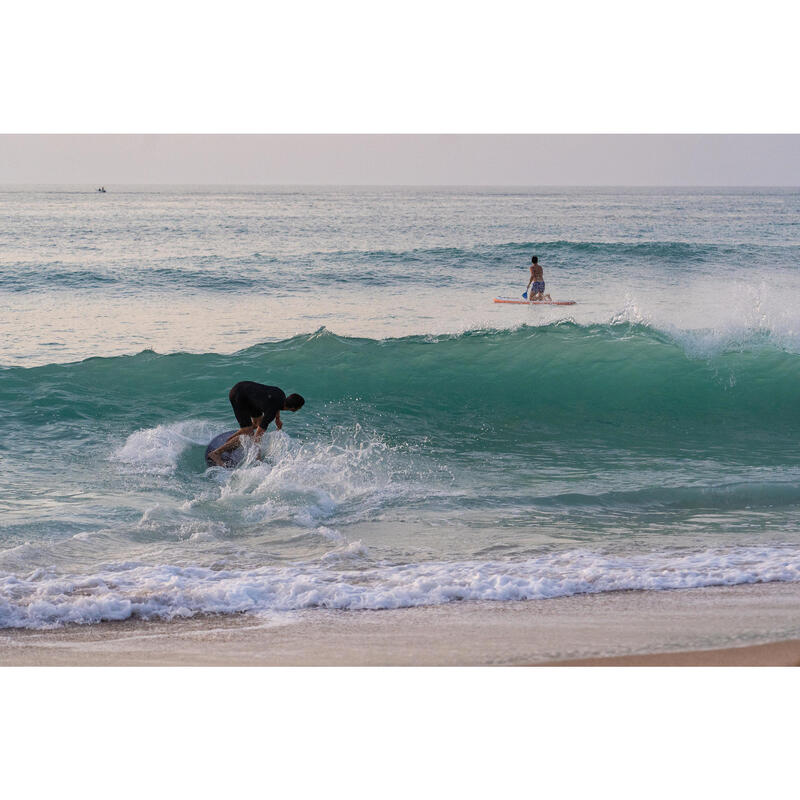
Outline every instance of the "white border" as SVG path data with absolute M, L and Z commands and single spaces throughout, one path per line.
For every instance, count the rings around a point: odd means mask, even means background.
M 3 728 L 4 784 L 8 797 L 237 797 L 246 796 L 426 798 L 535 796 L 641 798 L 779 796 L 794 783 L 794 738 L 781 728 L 771 700 L 794 696 L 795 672 L 779 669 L 643 668 L 373 669 L 71 669 L 2 670 L 5 703 Z
M 0 130 L 7 132 L 364 132 L 588 132 L 800 132 L 800 106 L 796 100 L 796 36 L 800 14 L 796 3 L 764 0 L 756 6 L 709 0 L 683 0 L 649 5 L 637 0 L 563 0 L 557 4 L 495 0 L 492 4 L 435 0 L 378 3 L 361 0 L 287 2 L 151 0 L 117 6 L 95 0 L 63 2 L 10 3 L 4 11 L 0 69 L 4 75 Z

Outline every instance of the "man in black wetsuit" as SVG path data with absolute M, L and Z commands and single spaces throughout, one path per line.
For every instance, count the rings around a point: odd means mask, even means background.
M 280 410 L 288 410 L 295 412 L 304 405 L 304 398 L 298 394 L 291 394 L 287 397 L 280 388 L 249 381 L 238 382 L 230 391 L 229 398 L 235 415 L 240 427 L 222 446 L 208 454 L 208 458 L 215 464 L 223 467 L 222 453 L 236 448 L 242 435 L 254 434 L 257 443 L 273 418 L 278 431 L 282 428 Z

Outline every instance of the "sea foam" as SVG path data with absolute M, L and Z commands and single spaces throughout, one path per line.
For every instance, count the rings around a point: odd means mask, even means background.
M 518 561 L 443 561 L 359 567 L 360 543 L 353 543 L 341 549 L 340 558 L 328 558 L 316 563 L 300 563 L 241 570 L 126 563 L 110 566 L 91 575 L 56 575 L 50 570 L 38 570 L 26 576 L 0 575 L 0 627 L 48 628 L 66 623 L 93 623 L 132 617 L 170 619 L 205 613 L 284 612 L 310 608 L 374 610 L 441 604 L 456 601 L 512 601 L 624 590 L 665 590 L 779 581 L 800 582 L 800 549 L 793 547 L 746 547 L 685 552 L 666 552 L 621 556 L 578 550 L 550 553 Z

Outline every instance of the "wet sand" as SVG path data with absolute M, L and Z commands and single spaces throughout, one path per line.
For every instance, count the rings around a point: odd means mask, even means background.
M 548 666 L 607 666 L 611 667 L 628 666 L 660 666 L 664 667 L 687 666 L 800 666 L 800 639 L 740 647 L 667 653 L 644 654 L 603 658 L 579 659 L 567 661 L 549 662 Z
M 48 631 L 0 630 L 0 665 L 36 666 L 75 665 L 129 666 L 134 665 L 272 665 L 295 666 L 328 665 L 502 665 L 713 666 L 800 665 L 800 584 L 776 584 L 658 592 L 622 592 L 507 603 L 453 603 L 442 606 L 379 611 L 345 612 L 318 609 L 268 617 L 242 614 L 197 617 L 169 622 L 132 620 L 83 626 L 75 625 Z

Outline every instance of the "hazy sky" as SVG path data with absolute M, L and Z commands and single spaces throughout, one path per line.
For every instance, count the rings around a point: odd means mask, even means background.
M 767 185 L 800 186 L 800 135 L 400 135 L 94 135 L 9 135 L 0 135 L 0 183 L 83 183 L 103 185 L 142 183 L 239 184 L 584 185 Z

